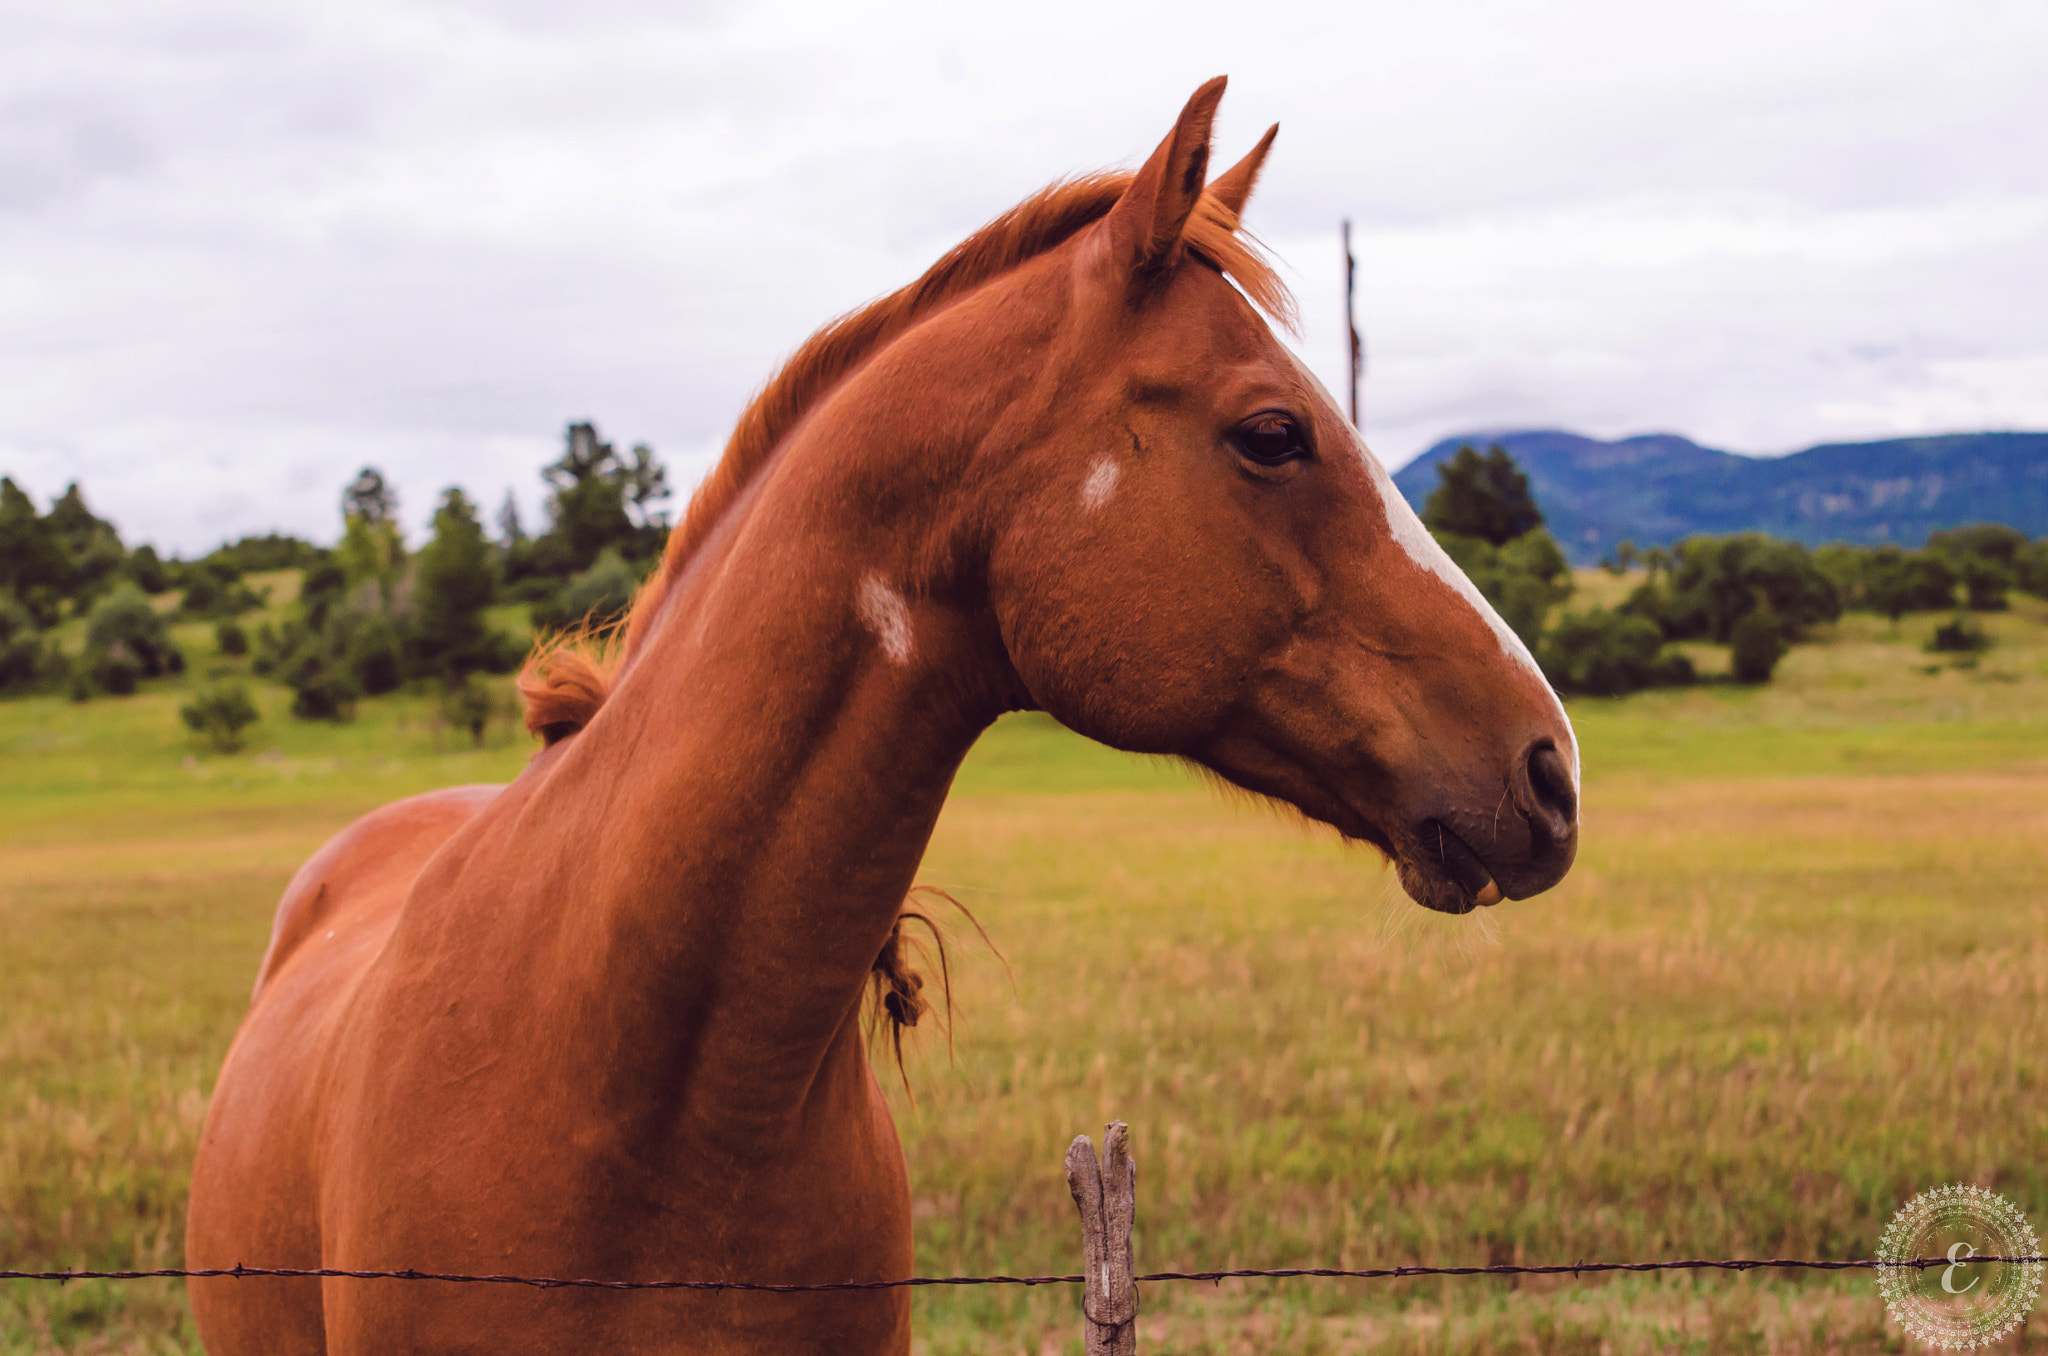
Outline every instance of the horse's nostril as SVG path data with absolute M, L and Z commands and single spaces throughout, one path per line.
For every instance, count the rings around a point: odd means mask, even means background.
M 1567 830 L 1576 822 L 1577 796 L 1567 763 L 1555 744 L 1546 739 L 1532 747 L 1527 760 L 1528 777 L 1536 809 L 1557 815 Z

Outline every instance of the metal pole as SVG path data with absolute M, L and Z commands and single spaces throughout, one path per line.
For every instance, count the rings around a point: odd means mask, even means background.
M 1364 367 L 1364 349 L 1355 318 L 1355 259 L 1351 244 L 1351 222 L 1345 218 L 1342 223 L 1342 232 L 1345 261 L 1345 311 L 1349 342 L 1349 415 L 1356 429 L 1359 424 L 1359 408 L 1360 388 Z

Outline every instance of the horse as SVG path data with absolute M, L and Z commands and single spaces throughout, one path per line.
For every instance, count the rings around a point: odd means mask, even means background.
M 1418 904 L 1451 913 L 1540 893 L 1562 878 L 1576 854 L 1580 765 L 1569 719 L 1522 643 L 1436 545 L 1327 392 L 1275 336 L 1292 303 L 1240 218 L 1278 129 L 1213 181 L 1207 166 L 1221 77 L 1201 86 L 1140 169 L 1057 182 L 970 236 L 915 282 L 824 327 L 760 391 L 670 537 L 617 642 L 543 645 L 521 675 L 529 726 L 545 743 L 510 784 L 441 790 L 377 809 L 320 849 L 286 888 L 254 995 L 211 1097 L 191 1189 L 186 1264 L 793 1283 L 900 1280 L 913 1272 L 905 1156 L 866 1054 L 862 993 L 894 933 L 949 785 L 971 745 L 1004 712 L 1035 710 L 1113 748 L 1178 757 L 1381 851 Z M 428 1352 L 906 1353 L 911 1343 L 906 1289 L 787 1294 L 546 1289 L 347 1279 L 225 1280 L 190 1285 L 198 1331 L 212 1356 Z

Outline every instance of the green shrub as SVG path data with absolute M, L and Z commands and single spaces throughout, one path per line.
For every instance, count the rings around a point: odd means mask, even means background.
M 306 625 L 315 631 L 323 630 L 331 612 L 345 600 L 348 590 L 347 579 L 340 566 L 329 559 L 311 568 L 304 575 L 298 600 Z
M 1872 552 L 1867 566 L 1865 596 L 1868 609 L 1887 616 L 1896 623 L 1907 612 L 1943 609 L 1955 605 L 1956 576 L 1947 558 L 1935 552 L 1925 550 L 1908 552 L 1896 547 L 1879 547 Z
M 1931 532 L 1927 540 L 1927 548 L 1956 560 L 1974 556 L 1991 560 L 2010 567 L 2017 554 L 2029 544 L 2025 533 L 2003 524 L 1976 523 Z
M 197 691 L 192 701 L 180 708 L 181 718 L 190 729 L 204 738 L 214 750 L 223 753 L 232 752 L 241 747 L 241 731 L 260 720 L 260 714 L 242 683 L 228 680 L 210 683 Z
M 589 569 L 573 577 L 553 600 L 534 605 L 534 623 L 538 630 L 565 630 L 588 622 L 601 626 L 621 616 L 629 606 L 640 582 L 637 572 L 615 552 L 608 549 L 600 554 Z
M 2012 569 L 2007 565 L 1983 555 L 1972 555 L 1961 558 L 1959 567 L 1964 593 L 1965 606 L 1974 611 L 2001 611 L 2008 607 L 2007 593 L 2013 582 Z
M 46 661 L 44 644 L 34 618 L 27 608 L 9 594 L 0 591 L 0 690 L 20 689 L 35 685 L 45 674 Z
M 450 727 L 468 731 L 475 747 L 483 747 L 486 729 L 494 707 L 490 689 L 483 680 L 472 674 L 443 686 L 440 704 L 440 716 Z
M 1821 570 L 1803 546 L 1754 532 L 1729 536 L 1688 538 L 1678 544 L 1668 580 L 1640 586 L 1619 610 L 1656 622 L 1668 639 L 1707 639 L 1731 644 L 1736 626 L 1744 617 L 1761 610 L 1772 614 L 1783 638 L 1792 639 L 1808 627 L 1841 616 L 1841 594 L 1832 578 Z
M 1777 664 L 1788 649 L 1780 619 L 1767 607 L 1746 613 L 1734 626 L 1730 638 L 1732 675 L 1738 682 L 1756 684 L 1769 681 Z
M 1574 588 L 1568 562 L 1550 534 L 1539 528 L 1525 533 L 1499 547 L 1477 537 L 1438 531 L 1438 542 L 1522 640 L 1534 650 L 1539 641 L 1542 626 L 1551 608 L 1569 598 Z
M 2048 598 L 2048 538 L 2032 543 L 2016 554 L 2013 562 L 2014 582 L 2016 587 L 2042 598 Z
M 1949 622 L 1937 628 L 1924 648 L 1928 653 L 1951 653 L 1970 654 L 1979 653 L 1991 648 L 1992 640 L 1979 623 L 1964 615 L 1957 615 Z
M 89 670 L 93 682 L 98 689 L 112 696 L 129 696 L 136 692 L 143 671 L 141 666 L 123 643 L 117 642 L 109 649 L 93 658 Z
M 185 592 L 179 606 L 181 615 L 193 618 L 231 618 L 264 605 L 265 600 L 225 566 L 211 563 L 199 563 L 185 569 Z
M 101 689 L 116 696 L 133 693 L 140 678 L 152 678 L 184 671 L 184 655 L 170 642 L 167 625 L 137 585 L 124 579 L 91 608 L 88 618 L 82 662 L 84 670 Z
M 173 586 L 169 571 L 152 546 L 145 544 L 140 546 L 129 556 L 126 567 L 128 575 L 145 593 L 154 595 L 166 592 Z
M 378 613 L 353 618 L 344 652 L 346 664 L 364 694 L 374 696 L 397 690 L 405 679 L 404 645 L 396 627 L 388 617 Z
M 1587 613 L 1566 613 L 1543 639 L 1538 651 L 1539 662 L 1551 684 L 1561 693 L 1606 696 L 1619 695 L 1647 687 L 1685 685 L 1697 680 L 1692 664 L 1684 655 L 1665 650 L 1662 631 L 1650 620 L 1597 608 Z
M 249 642 L 247 634 L 238 623 L 228 620 L 220 623 L 215 630 L 217 648 L 221 654 L 231 656 L 242 656 L 248 654 Z
M 1871 548 L 1847 543 L 1826 543 L 1812 552 L 1815 567 L 1833 583 L 1844 610 L 1870 610 L 1868 594 L 1869 568 L 1874 554 Z
M 325 652 L 314 637 L 313 642 L 303 645 L 289 657 L 281 671 L 284 682 L 294 691 L 292 714 L 300 719 L 320 719 L 340 722 L 353 719 L 357 699 L 362 695 L 361 686 L 343 659 Z

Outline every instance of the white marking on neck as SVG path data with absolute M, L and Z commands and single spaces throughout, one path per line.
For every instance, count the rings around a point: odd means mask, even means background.
M 1081 501 L 1085 509 L 1094 512 L 1105 506 L 1111 498 L 1120 479 L 1120 467 L 1112 458 L 1105 456 L 1095 463 L 1083 485 L 1081 492 Z
M 1373 479 L 1393 539 L 1421 567 L 1434 574 L 1465 600 L 1491 628 L 1505 654 L 1535 677 L 1548 694 L 1571 743 L 1570 756 L 1575 792 L 1579 789 L 1581 767 L 1576 735 L 1563 705 L 1521 638 L 1509 627 L 1485 597 L 1438 544 L 1363 439 L 1340 415 L 1336 421 Z M 1295 369 L 1322 394 L 1333 412 L 1339 408 L 1317 377 L 1295 358 Z
M 904 599 L 877 574 L 869 573 L 863 577 L 858 590 L 857 607 L 860 619 L 877 638 L 885 655 L 898 666 L 908 664 L 913 652 L 913 633 L 909 609 Z

